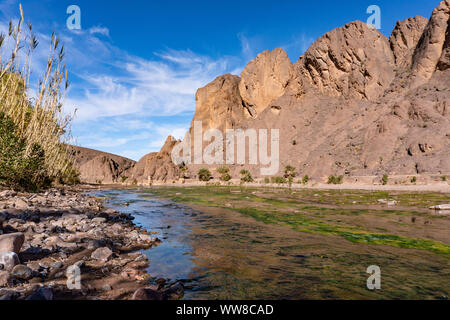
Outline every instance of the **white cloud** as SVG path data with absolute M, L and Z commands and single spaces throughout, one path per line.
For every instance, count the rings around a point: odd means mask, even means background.
M 99 34 L 108 37 L 110 36 L 108 28 L 99 26 L 94 26 L 96 27 L 92 27 L 88 30 L 90 34 Z

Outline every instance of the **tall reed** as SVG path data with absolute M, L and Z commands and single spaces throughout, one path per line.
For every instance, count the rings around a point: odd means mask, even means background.
M 70 130 L 70 125 L 73 117 L 65 115 L 62 108 L 65 95 L 69 84 L 67 78 L 67 70 L 64 64 L 64 47 L 53 31 L 51 38 L 48 58 L 44 73 L 37 83 L 36 92 L 30 99 L 32 89 L 30 85 L 32 56 L 38 45 L 38 41 L 35 36 L 30 24 L 24 26 L 24 17 L 22 7 L 20 5 L 20 18 L 16 25 L 10 20 L 8 34 L 0 34 L 0 112 L 8 116 L 14 123 L 17 131 L 16 135 L 26 142 L 26 155 L 32 154 L 33 148 L 37 143 L 45 153 L 44 169 L 50 178 L 61 180 L 65 175 L 73 173 L 72 161 L 65 147 L 71 139 Z

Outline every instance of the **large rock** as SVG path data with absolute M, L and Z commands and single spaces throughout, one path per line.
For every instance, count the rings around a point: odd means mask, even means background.
M 0 270 L 2 270 L 11 271 L 14 267 L 20 263 L 19 259 L 17 254 L 13 252 L 1 252 L 0 255 Z
M 24 242 L 25 238 L 23 233 L 12 233 L 10 234 L 0 235 L 0 253 L 7 252 L 13 252 L 17 254 L 19 253 L 22 246 Z
M 413 66 L 412 70 L 414 75 L 426 80 L 430 79 L 435 71 L 438 64 L 441 59 L 440 69 L 447 65 L 446 61 L 448 56 L 448 40 L 446 42 L 446 34 L 448 39 L 448 35 L 447 31 L 449 27 L 450 7 L 450 0 L 443 0 L 434 11 L 416 49 L 413 59 Z M 444 51 L 444 46 L 447 42 L 447 46 Z
M 251 116 L 255 117 L 259 114 L 278 98 L 282 96 L 286 91 L 287 86 L 294 75 L 294 71 L 293 66 L 286 52 L 282 49 L 275 49 L 271 51 L 268 50 L 261 53 L 245 67 L 241 74 L 241 81 L 239 85 L 240 94 Z
M 416 17 L 407 19 L 402 21 L 398 21 L 390 36 L 390 45 L 394 55 L 396 66 L 409 68 L 412 63 L 412 58 L 417 45 L 428 23 L 428 19 L 417 15 Z
M 99 248 L 92 253 L 91 258 L 97 260 L 101 261 L 106 262 L 110 259 L 113 253 L 109 248 L 105 247 L 101 248 Z
M 18 264 L 14 267 L 11 272 L 12 276 L 13 276 L 18 279 L 24 280 L 28 280 L 32 278 L 33 276 L 33 270 L 27 266 Z
M 332 96 L 342 96 L 350 98 L 369 100 L 374 100 L 380 96 L 393 80 L 395 61 L 387 38 L 375 29 L 360 21 L 348 23 L 343 27 L 335 29 L 321 37 L 309 48 L 296 64 L 296 68 L 304 79 L 322 92 Z

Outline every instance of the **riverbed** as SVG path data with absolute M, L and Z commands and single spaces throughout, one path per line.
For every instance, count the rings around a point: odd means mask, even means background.
M 333 205 L 315 213 L 316 207 L 303 205 L 300 210 L 288 211 L 298 205 L 287 199 L 283 207 L 270 203 L 274 210 L 273 216 L 283 214 L 279 221 L 273 222 L 237 205 L 238 201 L 247 201 L 247 205 L 251 210 L 254 193 L 244 197 L 239 190 L 230 191 L 230 196 L 220 198 L 220 193 L 211 193 L 213 206 L 175 198 L 189 195 L 189 191 L 163 191 L 132 189 L 126 190 L 104 190 L 94 193 L 104 200 L 108 207 L 134 215 L 136 223 L 154 232 L 162 241 L 161 245 L 145 251 L 150 261 L 148 271 L 154 281 L 181 281 L 185 287 L 184 299 L 417 299 L 448 299 L 450 288 L 449 244 L 445 232 L 450 218 L 432 216 L 417 204 L 405 210 L 383 210 L 377 207 L 374 212 L 380 216 L 376 224 L 368 203 L 362 203 L 357 210 L 340 205 Z M 367 267 L 376 265 L 381 269 L 381 290 L 369 290 L 367 286 Z M 387 242 L 374 242 L 350 238 L 362 234 L 359 230 L 372 231 L 363 235 L 369 240 L 374 234 Z M 302 214 L 302 226 L 307 223 L 315 228 L 310 229 L 299 228 L 292 221 Z M 329 232 L 331 223 L 340 227 Z M 347 234 L 338 232 L 345 226 Z M 241 194 L 239 199 L 233 197 L 237 192 Z M 434 234 L 437 239 L 430 239 L 429 234 Z M 410 246 L 408 235 L 412 235 Z

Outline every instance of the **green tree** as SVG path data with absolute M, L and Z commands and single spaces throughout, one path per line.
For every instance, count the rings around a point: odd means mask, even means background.
M 241 175 L 241 182 L 248 183 L 252 182 L 254 181 L 252 176 L 250 172 L 247 170 L 243 169 L 243 171 L 242 169 L 240 173 Z
M 285 167 L 284 174 L 284 178 L 288 180 L 289 186 L 290 189 L 291 187 L 294 179 L 297 175 L 296 168 L 292 166 L 289 165 Z

